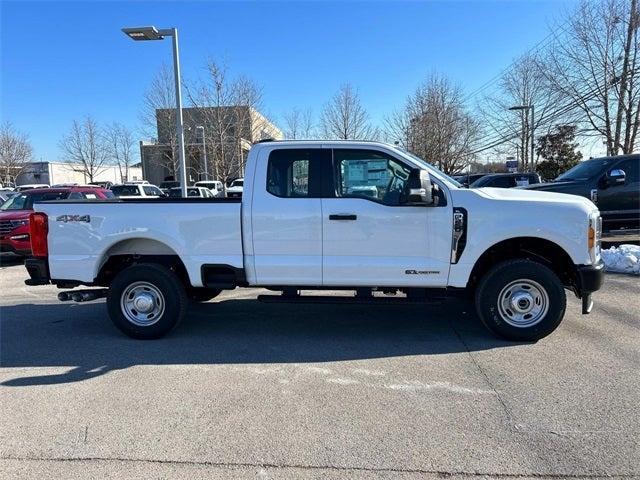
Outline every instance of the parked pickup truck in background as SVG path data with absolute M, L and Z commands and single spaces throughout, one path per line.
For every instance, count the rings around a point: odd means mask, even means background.
M 551 182 L 532 185 L 526 188 L 533 190 L 563 193 L 578 195 L 588 198 L 597 205 L 601 213 L 603 221 L 603 229 L 607 232 L 612 232 L 618 230 L 633 230 L 640 229 L 640 154 L 629 155 L 592 159 L 581 162 Z
M 81 301 L 106 296 L 109 315 L 118 328 L 135 338 L 157 338 L 168 332 L 185 316 L 188 302 L 214 298 L 221 290 L 260 285 L 283 294 L 261 296 L 260 300 L 289 302 L 328 301 L 324 296 L 300 296 L 300 290 L 342 289 L 358 292 L 355 297 L 343 297 L 343 301 L 389 302 L 420 301 L 435 293 L 449 296 L 465 290 L 472 293 L 479 317 L 492 332 L 511 340 L 536 340 L 549 334 L 559 325 L 565 313 L 567 288 L 582 299 L 582 313 L 591 311 L 591 293 L 602 287 L 603 265 L 600 255 L 600 215 L 593 202 L 578 196 L 514 189 L 483 188 L 467 189 L 422 160 L 391 145 L 371 142 L 275 141 L 255 144 L 248 155 L 242 199 L 147 199 L 112 201 L 66 201 L 38 203 L 30 221 L 34 257 L 26 261 L 30 285 L 53 283 L 62 289 L 84 285 L 102 288 L 60 292 L 59 299 Z M 400 293 L 392 298 L 380 295 Z

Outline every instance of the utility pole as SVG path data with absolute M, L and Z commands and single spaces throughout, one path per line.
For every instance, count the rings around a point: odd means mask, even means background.
M 208 166 L 207 155 L 206 144 L 204 126 L 198 126 L 197 125 L 196 130 L 200 130 L 202 134 L 203 159 L 204 163 L 204 172 L 205 180 L 208 180 Z

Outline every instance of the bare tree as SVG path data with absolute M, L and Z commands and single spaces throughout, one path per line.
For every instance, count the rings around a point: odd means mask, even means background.
M 490 95 L 486 95 L 480 103 L 479 108 L 485 133 L 484 144 L 499 143 L 496 148 L 513 153 L 516 148 L 523 168 L 527 169 L 536 160 L 529 158 L 531 135 L 531 118 L 529 109 L 509 110 L 515 106 L 535 106 L 535 118 L 534 131 L 544 134 L 558 120 L 567 115 L 558 113 L 561 99 L 557 92 L 550 91 L 544 75 L 541 71 L 542 60 L 534 54 L 529 53 L 517 59 L 509 69 L 503 73 L 499 80 L 497 90 Z
M 314 131 L 313 116 L 311 108 L 303 111 L 297 108 L 293 108 L 292 110 L 284 115 L 285 129 L 285 138 L 294 140 L 297 139 L 310 139 L 314 137 Z
M 118 167 L 120 178 L 123 183 L 129 180 L 129 170 L 133 163 L 134 159 L 134 147 L 136 142 L 132 131 L 122 124 L 115 122 L 105 129 L 104 136 L 110 159 L 110 161 Z
M 178 141 L 175 127 L 175 87 L 173 71 L 167 64 L 163 64 L 154 77 L 143 98 L 143 104 L 140 119 L 143 134 L 149 138 L 155 138 L 159 140 L 162 133 L 162 143 L 166 146 L 156 163 L 168 169 L 173 178 L 178 178 L 179 166 Z M 158 125 L 167 126 L 162 132 L 158 132 Z
M 462 90 L 457 86 L 452 84 L 445 78 L 434 74 L 412 94 L 408 97 L 404 109 L 395 113 L 386 120 L 388 138 L 397 142 L 405 149 L 436 165 L 446 173 L 453 174 L 460 172 L 473 160 L 473 151 L 480 136 L 479 122 L 464 108 Z
M 569 100 L 568 108 L 579 115 L 578 121 L 584 135 L 594 135 L 605 140 L 608 154 L 631 153 L 635 147 L 640 117 L 640 42 L 639 38 L 640 16 L 637 0 L 603 0 L 599 2 L 583 2 L 567 21 L 568 26 L 556 38 L 543 69 L 551 89 Z
M 187 87 L 187 95 L 193 106 L 199 108 L 198 120 L 203 126 L 207 149 L 207 158 L 210 165 L 208 169 L 218 179 L 226 183 L 232 179 L 244 174 L 244 153 L 252 143 L 266 136 L 270 136 L 269 130 L 270 122 L 262 115 L 258 113 L 262 100 L 262 89 L 245 76 L 230 77 L 227 67 L 210 59 L 206 67 L 206 78 L 198 83 Z
M 103 137 L 97 124 L 92 117 L 88 116 L 82 121 L 74 120 L 70 132 L 61 139 L 59 146 L 66 160 L 71 163 L 76 163 L 80 165 L 81 171 L 89 182 L 93 182 L 95 176 L 99 174 L 107 162 L 109 157 L 108 150 Z
M 9 122 L 5 122 L 0 127 L 0 180 L 8 183 L 15 180 L 26 164 L 32 157 L 32 148 L 27 136 L 15 130 Z
M 320 126 L 322 134 L 326 139 L 359 140 L 372 140 L 378 137 L 378 131 L 370 122 L 368 113 L 362 105 L 357 91 L 348 83 L 342 85 L 338 91 L 325 105 L 320 117 Z

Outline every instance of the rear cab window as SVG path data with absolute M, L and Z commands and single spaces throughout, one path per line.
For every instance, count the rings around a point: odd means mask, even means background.
M 319 198 L 321 183 L 321 156 L 324 152 L 320 149 L 278 149 L 272 151 L 269 156 L 267 170 L 267 181 L 266 190 L 272 195 L 283 198 Z

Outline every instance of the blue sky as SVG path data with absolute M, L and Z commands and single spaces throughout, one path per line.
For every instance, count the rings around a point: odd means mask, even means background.
M 406 96 L 434 70 L 449 77 L 471 93 L 500 72 L 518 55 L 533 47 L 549 33 L 548 27 L 576 2 L 572 0 L 531 1 L 319 2 L 219 2 L 207 1 L 185 2 L 60 2 L 2 1 L 0 14 L 1 92 L 1 116 L 31 137 L 36 159 L 59 160 L 58 140 L 69 128 L 72 120 L 90 114 L 103 123 L 119 121 L 136 129 L 144 91 L 162 63 L 171 61 L 171 42 L 133 42 L 120 32 L 121 27 L 151 24 L 179 28 L 184 79 L 195 79 L 203 75 L 202 67 L 208 57 L 225 61 L 232 72 L 246 74 L 263 87 L 265 110 L 277 119 L 292 107 L 312 108 L 316 115 L 342 82 L 351 82 L 358 90 L 372 118 L 377 121 L 402 104 Z

